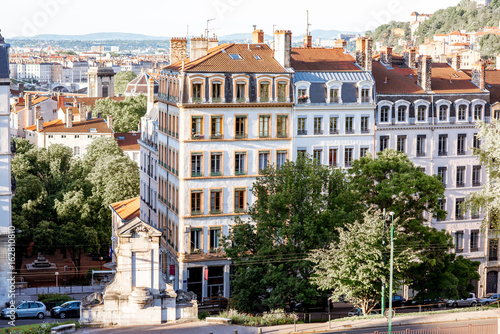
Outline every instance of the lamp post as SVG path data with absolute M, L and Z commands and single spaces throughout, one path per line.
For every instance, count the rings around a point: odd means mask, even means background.
M 100 264 L 101 270 L 102 272 L 102 264 L 103 258 L 101 255 L 100 260 Z
M 381 309 L 381 314 L 384 315 L 385 313 L 385 281 L 383 281 L 382 284 L 382 290 Z M 383 239 L 382 241 L 383 249 L 385 249 L 386 241 L 386 236 L 385 238 L 386 230 L 386 209 L 383 209 L 383 214 L 384 222 L 383 229 L 384 227 L 383 234 Z M 386 255 L 384 250 L 383 255 L 383 266 L 385 272 L 386 260 Z
M 56 285 L 56 289 L 58 286 L 58 278 L 59 272 L 55 272 Z
M 391 234 L 390 239 L 391 237 L 390 243 L 391 241 L 390 262 L 390 272 L 389 293 L 389 306 L 388 327 L 388 334 L 392 334 L 392 302 L 393 280 L 393 271 L 394 257 L 394 227 L 393 222 L 394 212 L 390 211 L 389 214 L 391 217 Z

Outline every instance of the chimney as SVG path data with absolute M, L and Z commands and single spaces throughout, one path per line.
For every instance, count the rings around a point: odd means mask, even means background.
M 38 118 L 36 121 L 36 131 L 39 132 L 43 130 L 43 122 L 44 124 L 43 118 Z
M 358 37 L 356 40 L 356 63 L 359 67 L 364 68 L 365 60 L 365 55 L 366 39 L 363 37 Z
M 287 68 L 291 67 L 291 46 L 292 32 L 289 30 L 277 30 L 275 33 L 275 59 L 279 62 L 281 66 Z
M 107 119 L 107 124 L 108 128 L 112 129 L 113 127 L 113 118 L 112 116 L 108 116 Z
M 58 105 L 57 108 L 58 110 L 64 107 L 64 96 L 59 93 L 58 92 L 57 101 Z
M 365 47 L 365 63 L 364 70 L 367 71 L 371 72 L 372 71 L 373 53 L 373 39 L 370 37 L 369 36 L 366 40 Z M 392 53 L 391 55 L 391 60 L 392 58 Z
M 387 46 L 382 46 L 380 52 L 380 62 L 387 66 L 391 66 L 392 68 L 392 48 Z
M 86 108 L 84 103 L 79 103 L 79 107 L 78 105 L 79 111 L 80 121 L 81 121 L 85 120 L 86 112 Z
M 19 96 L 22 96 L 24 93 L 24 83 L 20 83 L 18 84 Z
M 170 63 L 173 64 L 182 60 L 186 58 L 187 56 L 187 42 L 186 38 L 171 38 L 170 43 Z
M 65 127 L 68 128 L 72 128 L 73 126 L 73 120 L 72 109 L 73 108 L 70 107 L 66 108 L 65 121 Z
M 420 61 L 419 60 L 418 73 L 418 84 L 423 90 L 427 92 L 431 91 L 431 85 L 432 63 L 432 59 L 428 56 L 424 55 Z
M 461 63 L 461 55 L 455 54 L 454 54 L 451 60 L 451 67 L 455 69 L 456 71 L 460 71 Z
M 219 44 L 218 40 L 215 36 L 215 34 L 213 38 L 209 38 L 208 41 L 208 50 L 212 49 L 213 48 L 218 46 Z
M 310 35 L 305 35 L 303 39 L 305 49 L 306 48 L 311 48 L 312 46 L 312 36 Z
M 204 37 L 192 37 L 190 41 L 190 61 L 192 61 L 200 58 L 206 55 L 207 54 L 208 44 L 208 40 Z
M 34 119 L 36 120 L 40 118 L 42 118 L 41 112 L 41 108 L 38 104 L 36 107 L 35 105 L 34 112 L 34 117 L 35 115 Z
M 73 99 L 73 107 L 78 107 L 78 104 L 77 99 L 75 96 Z
M 252 44 L 260 44 L 264 43 L 264 32 L 263 30 L 259 30 L 255 29 L 252 33 Z
M 155 94 L 154 90 L 155 86 L 155 79 L 151 76 L 148 81 L 148 87 L 147 92 L 148 96 L 147 103 L 147 109 L 148 111 L 151 110 L 154 104 L 155 98 Z
M 25 106 L 27 110 L 30 110 L 32 107 L 32 102 L 31 95 L 28 93 L 25 94 L 25 100 L 24 98 L 25 104 Z
M 480 60 L 472 65 L 471 79 L 472 83 L 476 85 L 479 88 L 483 90 L 485 89 L 485 66 Z
M 334 42 L 334 46 L 338 48 L 342 48 L 346 49 L 347 44 L 346 40 L 342 39 L 338 39 Z
M 409 50 L 408 59 L 408 64 L 407 62 L 408 67 L 413 69 L 417 67 L 416 64 L 416 49 L 413 47 L 412 46 Z

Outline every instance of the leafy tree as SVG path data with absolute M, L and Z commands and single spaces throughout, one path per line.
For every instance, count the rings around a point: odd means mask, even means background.
M 108 98 L 97 101 L 92 109 L 95 118 L 98 112 L 101 112 L 102 117 L 113 116 L 113 130 L 118 133 L 122 132 L 137 131 L 141 119 L 145 114 L 147 110 L 147 97 L 144 95 L 140 95 L 136 97 L 128 97 L 121 101 L 117 102 Z
M 368 31 L 365 35 L 372 37 L 374 42 L 381 41 L 384 45 L 395 48 L 397 48 L 393 51 L 398 52 L 402 51 L 402 47 L 398 44 L 400 39 L 406 40 L 410 39 L 411 32 L 409 22 L 400 22 L 392 21 L 387 24 L 384 24 L 378 27 L 373 31 Z M 404 36 L 400 36 L 395 34 L 395 29 L 399 28 L 405 31 Z
M 129 82 L 130 82 L 136 78 L 137 76 L 134 72 L 130 71 L 124 71 L 117 73 L 114 77 L 114 89 L 115 95 L 119 96 L 119 95 L 123 94 Z
M 382 283 L 389 287 L 389 260 L 384 265 L 383 256 L 390 251 L 390 243 L 383 245 L 383 239 L 390 240 L 389 229 L 384 229 L 385 220 L 382 216 L 380 210 L 369 209 L 365 212 L 362 220 L 346 225 L 344 229 L 338 227 L 339 241 L 330 243 L 329 248 L 313 250 L 309 258 L 314 264 L 314 273 L 311 277 L 311 281 L 321 289 L 330 291 L 334 300 L 343 297 L 361 308 L 363 314 L 368 314 L 381 299 Z M 413 256 L 411 247 L 394 252 L 394 283 L 393 288 L 395 292 Z M 394 222 L 395 228 L 395 241 L 401 239 L 398 232 L 399 221 L 397 218 Z
M 345 175 L 340 171 L 318 164 L 309 158 L 303 158 L 293 162 L 288 162 L 280 168 L 269 167 L 254 183 L 252 192 L 256 200 L 249 210 L 250 219 L 246 221 L 237 218 L 229 237 L 225 239 L 224 247 L 227 255 L 231 257 L 235 265 L 232 300 L 233 306 L 240 310 L 248 312 L 261 311 L 266 307 L 273 308 L 282 308 L 299 301 L 313 302 L 318 296 L 317 290 L 307 279 L 312 271 L 311 262 L 305 258 L 308 251 L 318 247 L 324 247 L 337 237 L 336 227 L 342 226 L 344 221 L 356 219 L 357 211 L 353 209 L 355 205 L 348 191 Z

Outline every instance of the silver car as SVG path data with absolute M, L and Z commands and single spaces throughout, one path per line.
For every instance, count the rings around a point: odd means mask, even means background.
M 482 298 L 477 301 L 482 305 L 488 305 L 497 301 L 500 299 L 500 294 L 494 294 L 486 298 Z
M 4 318 L 10 318 L 12 314 L 16 318 L 27 318 L 31 317 L 35 318 L 43 319 L 45 315 L 46 310 L 46 306 L 42 302 L 36 301 L 27 301 L 23 302 L 15 308 L 6 308 L 2 310 L 1 315 Z
M 472 307 L 476 306 L 477 302 L 477 301 L 476 297 L 474 293 L 470 293 L 469 296 L 469 298 L 457 300 L 448 300 L 447 302 L 447 306 L 458 307 L 456 306 L 461 306 Z

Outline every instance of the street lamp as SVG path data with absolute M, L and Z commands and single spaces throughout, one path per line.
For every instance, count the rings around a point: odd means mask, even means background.
M 390 211 L 389 214 L 391 217 L 391 237 L 390 235 L 391 240 L 390 263 L 390 273 L 389 294 L 389 306 L 388 327 L 388 334 L 392 334 L 392 302 L 393 280 L 393 270 L 394 258 L 393 260 L 394 254 L 394 226 L 393 222 L 394 212 Z
M 58 286 L 58 278 L 59 272 L 55 272 L 56 285 L 56 289 Z
M 102 264 L 103 258 L 101 255 L 100 260 L 101 270 L 102 272 Z

